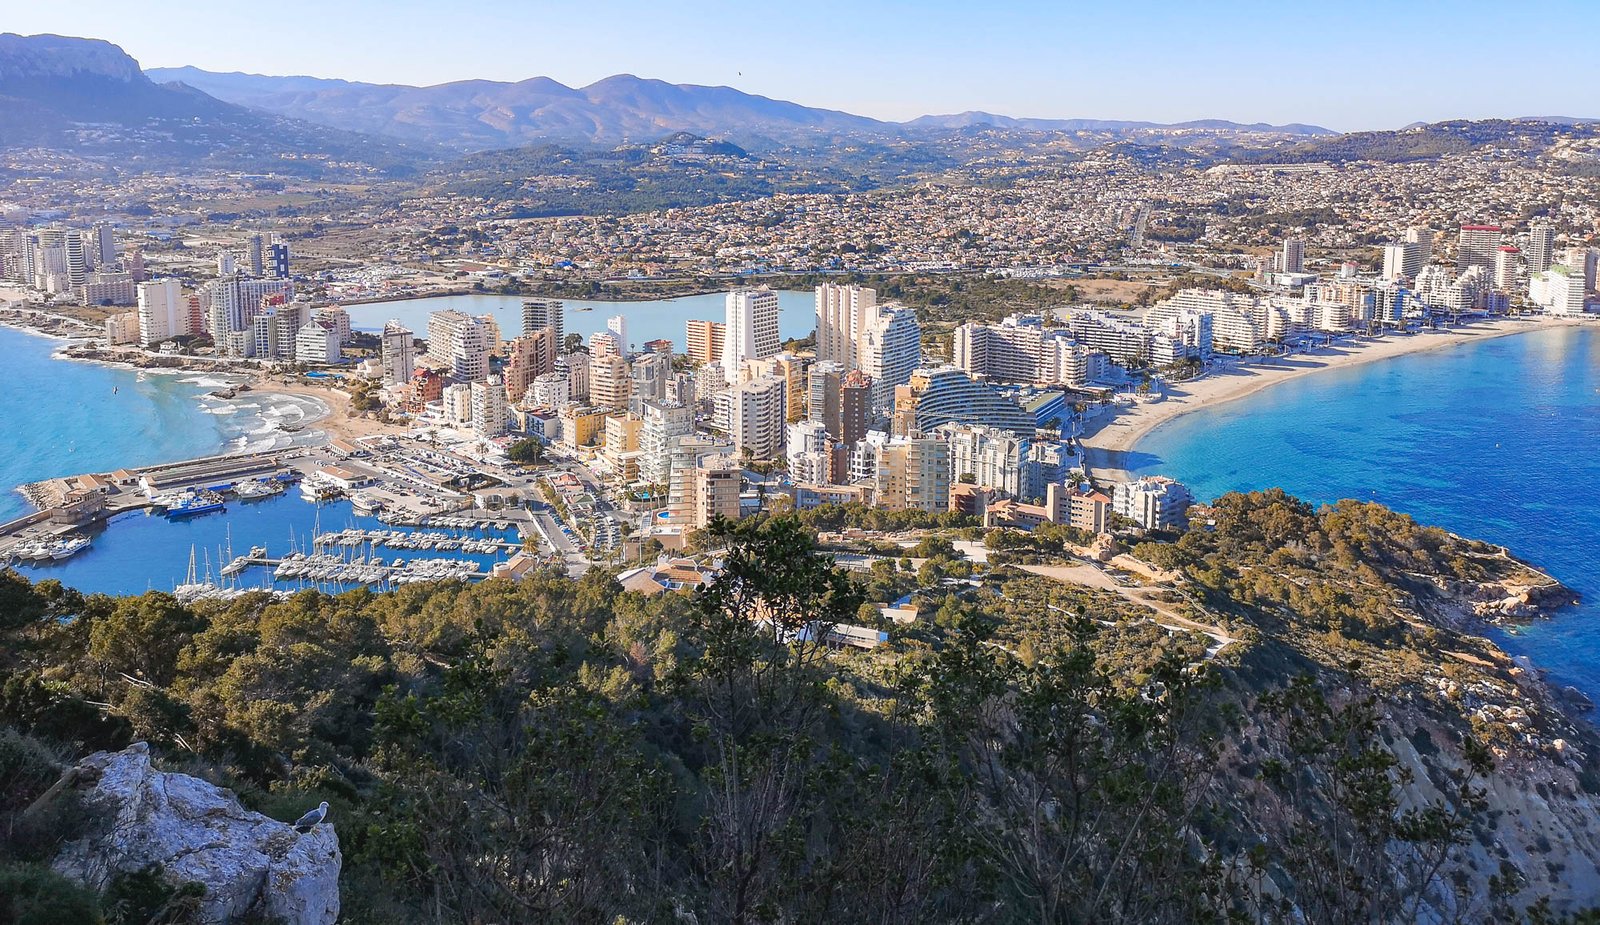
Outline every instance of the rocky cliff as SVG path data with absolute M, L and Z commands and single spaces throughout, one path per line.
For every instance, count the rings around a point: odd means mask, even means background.
M 139 742 L 120 752 L 96 752 L 78 765 L 86 777 L 98 777 L 97 783 L 84 793 L 84 802 L 95 821 L 90 834 L 66 845 L 53 864 L 58 872 L 94 888 L 103 890 L 116 874 L 158 865 L 175 885 L 197 881 L 207 889 L 201 907 L 202 921 L 224 923 L 254 911 L 292 925 L 330 925 L 339 917 L 340 903 L 338 885 L 341 857 L 337 836 L 328 823 L 300 835 L 289 825 L 245 809 L 231 792 L 191 776 L 160 771 L 152 767 L 148 746 Z

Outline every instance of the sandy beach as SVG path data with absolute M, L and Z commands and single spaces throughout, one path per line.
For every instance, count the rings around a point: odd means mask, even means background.
M 305 422 L 307 432 L 322 432 L 330 438 L 352 439 L 378 434 L 403 432 L 405 428 L 352 413 L 349 394 L 335 387 L 283 378 L 262 370 L 215 360 L 185 357 L 182 366 L 145 369 L 149 372 L 178 375 L 189 373 L 212 374 L 246 382 L 257 395 L 264 397 L 279 394 L 314 399 L 325 407 L 324 413 Z M 94 326 L 48 311 L 11 305 L 0 309 L 0 324 L 29 334 L 58 340 L 64 345 L 99 339 L 102 332 Z M 98 363 L 126 368 L 142 368 L 129 361 L 103 356 L 96 357 L 78 356 L 58 350 L 57 358 L 70 361 Z M 129 352 L 130 359 L 148 355 Z
M 1124 467 L 1126 454 L 1156 427 L 1185 414 L 1246 397 L 1274 385 L 1318 372 L 1375 362 L 1400 356 L 1560 326 L 1588 324 L 1585 319 L 1540 317 L 1535 319 L 1487 321 L 1451 329 L 1364 339 L 1287 356 L 1214 369 L 1194 380 L 1169 384 L 1165 400 L 1120 407 L 1115 414 L 1108 413 L 1089 424 L 1090 429 L 1080 440 L 1090 474 L 1099 480 L 1126 481 L 1131 477 Z
M 339 389 L 290 380 L 259 372 L 249 376 L 251 389 L 262 394 L 288 394 L 315 399 L 327 407 L 326 415 L 313 421 L 306 421 L 306 429 L 324 432 L 331 439 L 335 438 L 348 440 L 381 434 L 397 434 L 406 432 L 406 426 L 386 424 L 370 417 L 359 416 L 352 411 L 349 394 Z

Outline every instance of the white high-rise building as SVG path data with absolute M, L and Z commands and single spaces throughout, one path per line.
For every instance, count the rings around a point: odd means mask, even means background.
M 300 328 L 295 337 L 295 359 L 299 362 L 322 364 L 339 363 L 341 356 L 341 351 L 337 332 L 319 322 L 311 321 Z
M 475 382 L 483 380 L 489 373 L 489 358 L 491 350 L 489 331 L 479 319 L 471 318 L 468 322 L 457 328 L 451 344 L 450 367 L 452 377 L 461 382 Z
M 509 424 L 509 414 L 504 385 L 499 376 L 491 376 L 470 383 L 470 397 L 472 412 L 472 427 L 480 436 L 490 438 L 501 436 L 507 432 Z
M 473 422 L 472 387 L 470 383 L 452 383 L 443 389 L 441 400 L 443 414 L 445 422 L 452 427 L 471 427 Z
M 1553 314 L 1574 315 L 1583 313 L 1585 308 L 1585 289 L 1582 269 L 1572 267 L 1562 263 L 1555 263 L 1547 270 L 1533 275 L 1530 281 L 1529 300 Z
M 694 417 L 692 409 L 674 402 L 648 400 L 641 403 L 641 421 L 639 435 L 639 449 L 642 454 L 639 461 L 640 480 L 648 484 L 667 485 L 671 471 L 671 453 L 677 439 L 694 433 Z
M 946 440 L 950 447 L 951 481 L 955 483 L 967 479 L 982 487 L 998 489 L 1015 498 L 1028 499 L 1043 497 L 1045 490 L 1040 465 L 1032 454 L 1032 436 L 980 425 L 949 423 L 936 428 L 930 435 Z
M 763 376 L 734 386 L 716 395 L 715 402 L 723 428 L 737 448 L 747 449 L 754 459 L 776 459 L 783 454 L 786 424 L 786 408 L 787 386 L 783 379 L 775 376 Z
M 632 354 L 631 344 L 627 332 L 627 318 L 621 314 L 607 319 L 607 330 L 616 336 L 619 352 L 625 359 Z
M 1012 315 L 999 324 L 968 323 L 957 327 L 953 337 L 953 363 L 971 376 L 1006 382 L 1053 384 L 1084 385 L 1091 376 L 1091 350 L 1075 342 L 1065 330 L 1046 330 L 1037 316 Z
M 527 299 L 522 302 L 523 324 L 522 333 L 527 334 L 548 327 L 554 329 L 559 350 L 564 339 L 564 304 L 561 300 L 541 299 Z
M 779 352 L 780 346 L 778 315 L 779 307 L 777 294 L 769 289 L 744 288 L 727 293 L 725 304 L 725 340 L 721 359 L 729 385 L 737 384 L 745 361 L 773 356 Z
M 429 314 L 428 356 L 433 365 L 447 369 L 451 378 L 458 382 L 471 382 L 480 380 L 488 376 L 490 347 L 489 333 L 482 320 L 455 310 L 443 310 Z
M 1501 242 L 1501 227 L 1497 225 L 1465 225 L 1460 227 L 1458 237 L 1456 270 L 1459 275 L 1474 266 L 1482 267 L 1486 273 L 1492 274 L 1494 269 L 1495 255 Z
M 831 441 L 824 425 L 818 421 L 802 421 L 788 425 L 786 440 L 787 470 L 792 481 L 802 484 L 830 484 L 832 477 Z
M 556 372 L 565 375 L 568 381 L 569 401 L 584 402 L 589 400 L 590 392 L 592 357 L 588 354 L 581 351 L 560 356 L 556 364 Z
M 1192 501 L 1192 496 L 1185 486 L 1169 478 L 1158 476 L 1146 476 L 1132 482 L 1116 484 L 1113 493 L 1113 511 L 1147 529 L 1182 529 L 1187 526 L 1187 511 Z
M 558 409 L 564 406 L 570 401 L 569 381 L 566 372 L 552 372 L 535 377 L 530 387 L 531 402 L 536 406 Z
M 873 378 L 872 404 L 880 413 L 892 405 L 894 388 L 907 382 L 911 373 L 921 364 L 921 332 L 914 311 L 895 303 L 878 304 L 876 290 L 860 286 L 825 284 L 815 290 L 817 325 L 817 362 L 839 362 L 845 372 L 860 369 Z
M 385 381 L 394 384 L 403 384 L 410 381 L 415 371 L 415 341 L 414 334 L 397 320 L 390 320 L 384 326 L 381 337 L 381 358 Z
M 110 268 L 117 263 L 118 257 L 113 228 L 107 224 L 100 224 L 93 227 L 93 247 L 96 266 L 103 270 Z
M 1510 290 L 1516 287 L 1520 267 L 1521 253 L 1517 247 L 1510 245 L 1503 245 L 1497 249 L 1494 271 L 1494 287 L 1501 290 Z
M 220 344 L 230 333 L 247 330 L 256 314 L 261 310 L 263 297 L 281 295 L 288 299 L 292 294 L 292 284 L 286 280 L 254 279 L 237 275 L 232 275 L 207 282 L 199 290 L 202 311 L 213 339 Z
M 189 314 L 187 302 L 183 296 L 181 283 L 177 280 L 164 279 L 141 283 L 138 287 L 137 300 L 138 307 L 139 343 L 145 347 L 153 347 L 170 338 L 195 333 L 189 329 Z
M 921 364 L 921 329 L 914 312 L 905 306 L 875 306 L 867 312 L 867 325 L 857 342 L 858 368 L 873 379 L 871 398 L 873 410 L 885 414 L 893 406 L 895 386 L 907 384 L 911 375 Z
M 1291 274 L 1304 272 L 1304 261 L 1305 243 L 1302 239 L 1290 237 L 1284 239 L 1280 254 L 1279 265 L 1282 272 Z
M 856 342 L 865 325 L 866 313 L 876 305 L 877 290 L 853 285 L 823 284 L 815 289 L 817 340 L 816 353 L 818 361 L 833 361 L 842 364 L 846 371 L 859 367 Z
M 1554 261 L 1555 243 L 1555 229 L 1551 224 L 1541 223 L 1530 226 L 1525 254 L 1528 274 L 1531 276 L 1549 269 Z

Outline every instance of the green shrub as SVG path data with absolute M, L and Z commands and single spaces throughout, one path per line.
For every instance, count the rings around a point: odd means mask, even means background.
M 93 893 L 41 865 L 29 864 L 0 865 L 0 925 L 98 925 L 105 922 Z

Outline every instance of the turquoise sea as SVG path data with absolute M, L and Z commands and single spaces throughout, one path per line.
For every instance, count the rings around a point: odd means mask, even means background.
M 1296 378 L 1233 402 L 1185 415 L 1155 429 L 1129 454 L 1128 469 L 1142 474 L 1165 473 L 1188 484 L 1198 499 L 1209 499 L 1226 492 L 1279 486 L 1304 499 L 1320 503 L 1346 497 L 1375 500 L 1457 533 L 1503 544 L 1581 593 L 1584 603 L 1514 633 L 1495 635 L 1510 650 L 1530 656 L 1556 679 L 1600 696 L 1600 327 L 1542 329 Z
M 63 342 L 0 326 L 0 354 L 6 357 L 11 386 L 0 402 L 0 522 L 32 510 L 13 489 L 18 485 L 51 477 L 182 459 L 250 445 L 270 445 L 287 436 L 271 425 L 275 418 L 304 420 L 323 411 L 321 404 L 289 396 L 249 396 L 233 402 L 207 398 L 207 393 L 231 382 L 228 378 L 195 373 L 147 372 L 53 358 Z

